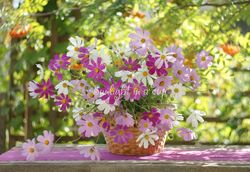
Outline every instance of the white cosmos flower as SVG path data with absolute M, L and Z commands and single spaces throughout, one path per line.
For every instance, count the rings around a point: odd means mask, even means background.
M 135 76 L 133 72 L 129 71 L 121 70 L 122 71 L 115 72 L 115 76 L 121 78 L 122 81 L 124 82 L 128 81 L 126 82 L 133 82 L 133 80 Z
M 173 124 L 174 126 L 178 126 L 180 122 L 178 122 L 184 120 L 184 118 L 182 114 L 174 113 L 174 119 Z
M 111 112 L 115 111 L 115 104 L 110 104 L 107 102 L 103 100 L 99 99 L 95 101 L 97 102 L 95 103 L 99 106 L 97 106 L 98 110 L 105 112 L 103 113 L 106 114 L 107 114 Z
M 152 131 L 151 132 L 148 128 L 145 132 L 140 135 L 139 136 L 136 141 L 137 142 L 139 142 L 139 147 L 142 147 L 143 145 L 144 149 L 147 149 L 149 145 L 149 144 L 154 145 L 155 145 L 155 140 L 156 142 L 159 138 L 157 134 L 156 135 L 157 130 Z
M 99 162 L 100 158 L 100 154 L 96 147 L 94 146 L 90 146 L 92 147 L 87 147 L 80 151 L 81 152 L 79 153 L 84 155 L 84 157 L 89 158 L 92 160 L 98 160 Z
M 84 110 L 83 108 L 76 107 L 72 110 L 73 114 L 73 119 L 74 117 L 75 121 L 79 121 L 81 119 L 82 115 L 82 114 Z
M 36 65 L 39 70 L 37 71 L 37 75 L 39 75 L 41 80 L 44 78 L 44 70 L 42 66 L 40 65 L 42 64 L 36 64 Z
M 132 53 L 132 52 L 128 45 L 124 43 L 120 44 L 116 44 L 113 48 L 113 49 L 115 53 L 118 57 L 125 58 L 125 59 L 131 55 Z
M 201 117 L 206 115 L 205 112 L 197 110 L 191 110 L 191 114 L 189 116 L 186 121 L 187 123 L 191 123 L 193 127 L 197 128 L 198 126 L 198 122 L 199 122 L 203 123 L 204 121 L 205 120 Z
M 95 49 L 91 51 L 90 52 L 90 59 L 92 59 L 96 61 L 98 57 L 102 57 L 101 58 L 103 62 L 104 63 L 108 65 L 111 63 L 111 58 L 110 56 L 107 52 L 106 53 L 104 48 L 101 48 L 100 51 L 99 51 Z
M 183 85 L 179 83 L 177 84 L 173 84 L 175 85 L 170 86 L 171 94 L 174 98 L 179 99 L 184 95 L 185 95 L 186 91 L 185 93 L 185 87 L 181 86 Z
M 38 87 L 36 82 L 34 81 L 30 81 L 28 85 L 29 94 L 32 98 L 36 98 L 38 95 L 38 93 L 35 93 L 35 91 Z
M 69 40 L 71 44 L 67 47 L 68 53 L 67 51 L 67 56 L 75 59 L 78 59 L 79 51 L 80 48 L 84 46 L 84 43 L 83 39 L 77 36 L 73 37 L 70 37 Z
M 168 53 L 168 49 L 166 48 L 164 48 L 162 52 L 160 52 L 158 51 L 159 54 L 156 55 L 160 57 L 155 61 L 155 65 L 159 70 L 165 63 L 165 67 L 168 67 L 168 62 L 174 63 L 176 60 L 173 53 Z
M 143 82 L 145 86 L 146 84 L 147 86 L 147 82 L 150 86 L 152 86 L 154 82 L 153 79 L 157 78 L 156 77 L 155 75 L 150 75 L 148 69 L 146 65 L 146 62 L 143 62 L 142 66 L 135 75 L 137 80 L 140 82 Z
M 68 82 L 70 81 L 65 80 L 63 81 L 62 81 L 55 86 L 55 89 L 58 90 L 58 94 L 62 94 L 63 92 L 64 95 L 68 95 L 69 88 L 68 90 L 69 87 L 73 87 L 72 83 Z

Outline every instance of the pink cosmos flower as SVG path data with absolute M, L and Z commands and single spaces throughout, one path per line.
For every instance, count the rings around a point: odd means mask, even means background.
M 139 130 L 143 132 L 145 132 L 147 130 L 153 131 L 155 128 L 154 128 L 152 123 L 149 119 L 143 120 L 145 119 L 141 119 L 139 123 Z
M 49 131 L 45 131 L 47 130 L 43 131 L 43 135 L 39 135 L 37 138 L 39 149 L 43 150 L 40 152 L 45 153 L 46 153 L 50 152 L 53 146 L 54 139 L 54 135 Z
M 135 71 L 137 71 L 140 67 L 141 69 L 141 65 L 139 64 L 139 60 L 135 59 L 137 60 L 133 60 L 130 56 L 128 59 L 122 59 L 124 63 L 124 66 L 121 67 L 120 70 Z
M 155 126 L 161 121 L 159 120 L 160 114 L 156 108 L 151 108 L 151 111 L 149 112 L 144 112 L 142 118 L 142 119 L 146 120 L 149 119 L 153 124 L 153 126 Z
M 89 102 L 90 103 L 94 103 L 94 101 L 96 101 L 99 97 L 99 91 L 98 90 L 93 88 L 89 88 L 88 91 L 87 89 L 83 95 L 83 98 Z
M 173 66 L 173 72 L 175 76 L 179 79 L 181 83 L 184 83 L 189 81 L 189 69 L 186 67 L 180 62 L 176 62 Z
M 66 112 L 68 107 L 70 106 L 71 100 L 68 95 L 64 95 L 63 93 L 61 94 L 57 96 L 56 96 L 55 100 L 55 104 L 61 108 L 59 109 L 63 111 Z
M 120 93 L 121 92 L 120 88 L 122 84 L 122 81 L 120 80 L 119 79 L 116 83 L 112 77 L 111 79 L 111 83 L 107 82 L 109 81 L 104 80 L 100 81 L 103 85 L 105 87 L 99 90 L 103 93 L 105 94 L 100 98 L 103 100 L 108 100 L 109 102 L 109 104 L 114 104 L 119 97 L 121 96 Z
M 184 57 L 182 53 L 182 48 L 180 47 L 176 47 L 178 46 L 175 45 L 171 46 L 167 48 L 168 52 L 174 54 L 172 56 L 175 58 L 177 59 L 175 60 L 182 61 L 184 60 Z
M 195 133 L 191 130 L 187 128 L 179 128 L 178 131 L 178 136 L 181 137 L 186 141 L 190 141 L 196 139 L 196 137 Z
M 203 69 L 207 69 L 208 67 L 212 65 L 212 63 L 213 57 L 209 55 L 209 52 L 207 52 L 204 50 L 201 51 L 201 52 L 197 54 L 197 57 L 196 62 L 199 68 Z
M 154 81 L 154 88 L 155 86 L 154 92 L 158 95 L 164 93 L 166 93 L 168 87 L 170 86 L 173 79 L 173 77 L 171 76 L 162 76 L 158 78 Z
M 93 114 L 93 116 L 96 120 L 97 119 L 99 126 L 104 129 L 104 130 L 108 132 L 110 129 L 111 124 L 110 123 L 108 119 L 107 120 L 107 115 L 106 117 L 103 113 L 97 112 Z
M 92 136 L 94 137 L 98 135 L 101 131 L 101 129 L 99 125 L 98 126 L 98 121 L 91 115 L 83 115 L 81 120 L 77 121 L 77 125 L 79 125 L 80 126 L 79 131 L 82 134 L 86 137 L 92 137 Z
M 51 81 L 49 78 L 46 82 L 43 78 L 42 82 L 37 84 L 38 87 L 34 92 L 40 95 L 40 98 L 45 97 L 47 99 L 51 96 L 55 95 L 54 94 L 54 86 L 53 86 Z
M 197 73 L 195 69 L 190 69 L 189 72 L 189 80 L 192 84 L 193 88 L 195 89 L 200 86 L 200 77 Z
M 176 60 L 174 56 L 173 57 L 173 53 L 169 53 L 167 48 L 164 48 L 162 52 L 158 51 L 156 54 L 156 58 L 155 65 L 157 68 L 158 69 L 162 68 L 163 66 L 168 67 L 169 62 L 170 63 L 172 63 L 176 62 Z
M 93 60 L 91 60 L 91 64 L 90 64 L 86 66 L 90 71 L 87 76 L 87 77 L 92 78 L 95 80 L 97 80 L 97 81 L 103 78 L 104 74 L 105 66 L 102 62 L 102 59 L 99 57 L 98 57 L 96 62 Z
M 132 39 L 131 40 L 129 44 L 131 49 L 137 53 L 137 54 L 145 56 L 144 55 L 149 51 L 147 50 L 152 49 L 153 45 L 152 46 L 152 41 L 150 37 L 150 33 L 147 31 L 145 31 L 140 28 L 136 28 L 136 33 L 132 33 L 128 36 Z
M 125 126 L 129 127 L 134 126 L 134 120 L 132 115 L 126 112 L 127 113 L 122 113 L 124 112 L 116 114 L 115 118 L 116 124 L 117 125 Z
M 79 50 L 78 58 L 80 59 L 82 65 L 83 63 L 83 66 L 87 66 L 88 65 L 90 60 L 89 59 L 89 55 L 90 57 L 88 48 L 84 47 L 80 47 Z
M 37 156 L 38 158 L 39 153 L 38 146 L 35 142 L 35 139 L 31 139 L 33 140 L 27 140 L 27 142 L 23 143 L 22 146 L 22 155 L 25 156 L 26 156 L 26 160 L 29 161 L 34 161 Z
M 124 94 L 124 98 L 127 100 L 133 101 L 135 100 L 139 100 L 140 98 L 145 96 L 145 91 L 146 93 L 147 88 L 142 82 L 140 83 L 135 79 L 134 78 L 133 83 L 127 83 L 124 87 L 125 92 Z
M 114 137 L 114 141 L 115 143 L 124 144 L 128 143 L 128 142 L 132 137 L 133 139 L 133 134 L 129 132 L 127 127 L 125 125 L 124 127 L 119 125 L 116 126 L 116 127 L 110 130 L 109 134 Z
M 161 109 L 160 112 L 160 123 L 163 128 L 167 131 L 168 131 L 173 128 L 174 125 L 175 115 L 174 111 L 170 110 L 172 109 L 167 108 L 165 109 Z
M 89 85 L 87 82 L 88 81 L 86 81 L 82 79 L 83 80 L 73 80 L 69 82 L 73 85 L 72 93 L 73 92 L 81 91 L 79 92 L 84 93 L 85 93 L 85 90 L 89 89 L 90 86 Z
M 155 65 L 156 58 L 151 55 L 148 55 L 146 63 L 147 67 L 148 67 L 149 73 L 149 74 L 153 75 L 156 71 L 156 74 L 159 76 L 163 75 L 167 75 L 168 73 L 167 69 L 169 69 L 165 67 L 165 64 L 163 64 L 163 65 L 159 70 Z M 172 64 L 168 63 L 168 67 L 171 67 L 171 65 Z

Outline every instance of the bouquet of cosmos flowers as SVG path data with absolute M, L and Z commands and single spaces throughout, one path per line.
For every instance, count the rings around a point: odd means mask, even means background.
M 135 139 L 139 147 L 146 149 L 151 145 L 154 145 L 159 138 L 157 134 L 158 131 L 169 131 L 178 126 L 180 121 L 185 119 L 181 114 L 176 113 L 172 105 L 175 100 L 181 98 L 187 90 L 193 91 L 200 86 L 200 77 L 198 73 L 212 65 L 213 58 L 204 50 L 198 53 L 195 61 L 197 69 L 191 68 L 185 65 L 185 59 L 181 48 L 174 45 L 164 48 L 160 50 L 155 47 L 149 33 L 137 27 L 136 32 L 129 35 L 131 39 L 129 45 L 122 44 L 116 45 L 109 49 L 106 47 L 97 48 L 97 41 L 92 45 L 86 45 L 79 36 L 69 38 L 70 44 L 67 48 L 67 53 L 60 55 L 57 54 L 50 60 L 48 68 L 52 72 L 54 77 L 45 78 L 42 66 L 38 64 L 39 72 L 41 81 L 31 81 L 29 84 L 30 95 L 34 98 L 54 99 L 53 100 L 60 111 L 68 111 L 72 113 L 80 132 L 83 137 L 96 137 L 100 132 L 104 132 L 113 137 L 115 143 L 122 144 L 128 143 L 133 136 L 128 129 L 137 127 L 141 134 Z M 198 127 L 198 122 L 203 122 L 204 113 L 194 109 L 186 121 L 194 127 Z M 187 128 L 177 128 L 178 135 L 188 142 L 196 138 L 195 133 L 191 130 Z M 83 151 L 86 156 L 92 159 L 98 158 L 99 154 L 95 147 L 90 147 L 88 151 Z

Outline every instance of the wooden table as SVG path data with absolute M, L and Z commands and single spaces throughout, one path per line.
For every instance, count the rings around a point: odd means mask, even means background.
M 196 172 L 200 171 L 205 172 L 250 172 L 250 146 L 172 146 L 168 146 L 159 154 L 148 156 L 137 157 L 135 156 L 122 156 L 110 154 L 103 145 L 97 146 L 101 154 L 101 161 L 90 161 L 80 155 L 79 150 L 83 148 L 83 146 L 70 145 L 72 146 L 56 146 L 50 154 L 39 156 L 35 162 L 27 162 L 24 157 L 20 154 L 21 148 L 14 148 L 0 156 L 0 172 L 76 172 L 129 172 L 135 171 L 148 172 Z

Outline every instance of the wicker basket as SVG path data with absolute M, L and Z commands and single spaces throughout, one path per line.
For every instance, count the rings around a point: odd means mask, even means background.
M 138 137 L 141 133 L 138 129 L 139 128 L 129 128 L 128 131 L 129 131 L 133 134 L 133 138 L 129 140 L 130 141 L 126 144 L 122 144 L 116 143 L 112 140 L 114 140 L 114 137 L 112 137 L 107 133 L 105 132 L 103 133 L 107 144 L 108 148 L 109 151 L 114 154 L 125 155 L 134 155 L 138 156 L 145 155 L 150 155 L 158 153 L 164 148 L 166 137 L 167 133 L 163 131 L 162 130 L 158 131 L 159 141 L 158 139 L 155 143 L 155 145 L 148 145 L 150 146 L 146 149 L 142 148 L 144 147 L 139 147 L 137 142 L 136 141 Z

